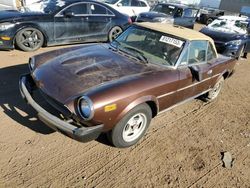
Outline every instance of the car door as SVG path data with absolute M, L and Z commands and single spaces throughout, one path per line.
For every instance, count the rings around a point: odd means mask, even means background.
M 57 14 L 54 19 L 54 36 L 55 40 L 59 42 L 61 41 L 74 42 L 82 40 L 83 37 L 89 34 L 89 30 L 87 21 L 89 17 L 88 7 L 88 3 L 75 3 L 70 5 Z
M 112 20 L 115 18 L 115 14 L 110 10 L 107 8 L 99 4 L 94 3 L 90 3 L 90 15 L 88 20 L 89 30 L 91 34 L 92 37 L 101 36 L 107 36 L 108 32 L 111 28 L 112 24 Z
M 197 9 L 189 8 L 181 9 L 183 8 L 178 8 L 174 16 L 174 24 L 183 26 L 189 28 L 191 28 L 191 30 L 194 26 L 194 24 L 196 20 L 199 10 Z
M 213 61 L 217 58 L 213 58 L 216 56 L 211 45 L 208 41 L 202 41 L 199 40 L 195 41 L 191 41 L 188 48 L 179 65 L 178 68 L 180 76 L 180 80 L 178 92 L 178 100 L 181 101 L 189 99 L 208 91 L 210 88 L 212 83 L 211 80 L 213 73 L 212 65 Z

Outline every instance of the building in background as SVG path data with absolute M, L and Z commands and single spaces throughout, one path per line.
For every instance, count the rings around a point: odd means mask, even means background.
M 219 8 L 221 1 L 222 0 L 200 0 L 199 6 L 202 7 Z
M 248 7 L 246 6 L 250 7 L 250 0 L 221 0 L 220 6 L 219 7 L 220 9 L 228 11 L 233 12 L 239 13 L 241 9 L 243 6 Z

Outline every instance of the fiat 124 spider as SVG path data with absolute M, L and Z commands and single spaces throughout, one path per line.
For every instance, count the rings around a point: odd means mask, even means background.
M 187 101 L 201 96 L 207 100 L 214 100 L 218 95 L 222 87 L 224 80 L 232 74 L 236 62 L 234 59 L 217 54 L 213 40 L 201 33 L 177 26 L 160 23 L 138 23 L 131 26 L 112 42 L 108 44 L 89 44 L 52 51 L 32 57 L 29 63 L 30 73 L 20 77 L 20 86 L 21 94 L 26 100 L 38 113 L 39 119 L 52 128 L 70 137 L 83 142 L 95 139 L 102 133 L 107 133 L 112 144 L 117 147 L 128 147 L 135 144 L 143 137 L 152 119 L 161 113 Z M 57 113 L 49 111 L 39 103 L 41 98 L 50 105 L 49 109 L 56 109 Z

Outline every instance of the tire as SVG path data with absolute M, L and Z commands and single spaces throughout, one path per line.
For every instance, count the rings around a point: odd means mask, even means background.
M 122 28 L 118 26 L 113 27 L 109 32 L 108 37 L 109 42 L 111 42 L 118 36 L 123 32 Z
M 213 19 L 212 18 L 208 18 L 206 22 L 206 25 L 208 25 L 213 22 Z
M 37 29 L 29 27 L 30 28 L 25 28 L 19 31 L 16 36 L 15 42 L 17 47 L 22 50 L 28 52 L 35 51 L 39 49 L 44 43 L 44 37 L 42 33 Z
M 147 104 L 140 104 L 127 113 L 113 129 L 108 134 L 109 140 L 115 147 L 122 148 L 128 147 L 133 145 L 137 143 L 144 135 L 151 121 L 152 117 L 152 112 L 150 108 Z
M 206 101 L 213 101 L 219 94 L 223 85 L 224 81 L 224 77 L 221 77 L 214 86 L 211 91 L 208 92 L 206 97 Z

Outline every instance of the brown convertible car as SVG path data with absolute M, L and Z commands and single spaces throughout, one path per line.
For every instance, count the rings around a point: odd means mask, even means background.
M 90 44 L 58 50 L 35 56 L 31 58 L 29 63 L 30 73 L 20 77 L 20 86 L 21 94 L 38 113 L 39 119 L 52 128 L 61 132 L 79 141 L 85 142 L 96 138 L 102 133 L 108 133 L 109 140 L 117 147 L 128 147 L 138 142 L 145 133 L 152 118 L 163 112 L 191 99 L 201 96 L 207 100 L 213 100 L 218 96 L 224 80 L 232 74 L 236 61 L 231 58 L 219 55 L 217 53 L 212 39 L 198 32 L 177 26 L 159 23 L 138 23 L 131 26 L 110 44 Z M 50 112 L 39 104 L 38 99 L 35 95 L 40 95 L 52 107 L 48 109 L 55 109 L 59 114 Z

